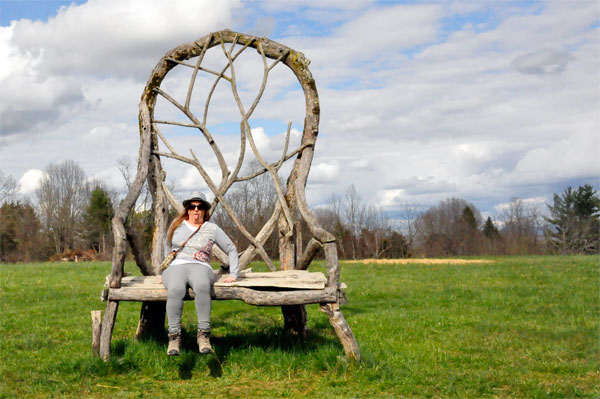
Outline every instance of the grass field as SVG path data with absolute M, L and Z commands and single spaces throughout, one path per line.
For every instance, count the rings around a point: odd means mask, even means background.
M 348 362 L 328 320 L 315 305 L 308 306 L 310 337 L 306 342 L 283 334 L 280 308 L 256 308 L 237 301 L 213 302 L 213 341 L 218 357 L 197 355 L 195 348 L 193 303 L 186 303 L 184 313 L 184 350 L 179 358 L 166 357 L 166 342 L 133 340 L 140 307 L 139 303 L 121 303 L 114 332 L 111 359 L 107 364 L 92 356 L 90 310 L 105 309 L 99 298 L 105 275 L 111 270 L 108 263 L 55 263 L 0 265 L 0 314 L 1 398 L 245 398 L 249 397 L 296 398 L 395 398 L 399 397 L 466 398 L 568 398 L 600 396 L 600 310 L 598 257 L 514 257 L 486 259 L 493 263 L 380 264 L 342 263 L 342 279 L 347 285 L 348 304 L 342 308 L 363 353 L 362 363 Z M 135 267 L 128 263 L 127 270 L 135 273 Z

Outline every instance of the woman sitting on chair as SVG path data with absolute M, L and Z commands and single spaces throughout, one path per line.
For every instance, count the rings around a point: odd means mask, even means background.
M 222 282 L 233 282 L 237 280 L 238 266 L 238 255 L 235 245 L 219 226 L 209 221 L 209 212 L 211 205 L 206 200 L 203 195 L 199 195 L 183 201 L 184 210 L 173 222 L 169 228 L 167 240 L 167 250 L 172 251 L 178 250 L 185 243 L 183 248 L 162 275 L 162 280 L 168 292 L 166 307 L 168 322 L 169 341 L 167 355 L 176 356 L 180 354 L 181 330 L 181 324 L 183 300 L 189 285 L 195 293 L 195 307 L 197 315 L 197 340 L 200 354 L 211 353 L 210 334 L 211 288 L 215 280 L 215 274 L 210 264 L 212 247 L 215 243 L 228 254 L 230 273 Z

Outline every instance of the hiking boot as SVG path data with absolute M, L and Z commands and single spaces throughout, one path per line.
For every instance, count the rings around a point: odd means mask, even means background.
M 181 335 L 180 333 L 175 333 L 173 334 L 168 334 L 169 340 L 168 346 L 167 353 L 170 356 L 176 356 L 180 355 L 180 351 Z
M 212 352 L 212 348 L 210 342 L 210 330 L 198 330 L 197 333 L 197 340 L 199 351 L 202 354 L 207 354 Z

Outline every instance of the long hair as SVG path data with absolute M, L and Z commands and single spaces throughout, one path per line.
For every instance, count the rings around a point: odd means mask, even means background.
M 174 232 L 180 225 L 183 221 L 188 219 L 188 208 L 184 208 L 182 212 L 174 219 L 170 226 L 168 230 L 168 243 L 170 244 L 172 243 L 172 239 Z M 204 209 L 204 222 L 210 221 L 210 214 L 209 209 Z

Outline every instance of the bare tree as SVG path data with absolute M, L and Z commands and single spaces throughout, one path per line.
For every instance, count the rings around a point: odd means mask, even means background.
M 462 199 L 451 198 L 441 202 L 436 206 L 419 215 L 415 222 L 416 234 L 416 244 L 426 256 L 466 255 L 479 252 L 478 240 L 471 238 L 479 235 L 478 226 L 482 225 L 482 218 L 476 207 Z
M 337 195 L 332 194 L 327 205 L 314 210 L 316 216 L 323 228 L 335 235 L 337 247 L 340 257 L 344 259 L 347 258 L 345 248 L 345 244 L 351 234 L 344 222 L 342 214 L 343 204 L 342 198 Z
M 411 248 L 413 248 L 415 241 L 417 231 L 416 227 L 416 223 L 418 216 L 422 214 L 425 210 L 424 206 L 419 204 L 403 203 L 401 206 L 401 212 L 400 210 L 401 219 L 400 221 L 401 229 L 407 240 L 407 245 Z
M 380 259 L 391 247 L 391 240 L 385 240 L 385 238 L 391 235 L 392 231 L 389 219 L 386 215 L 383 209 L 371 204 L 364 209 L 363 225 L 361 237 L 364 244 L 365 250 L 363 257 Z
M 322 226 L 335 235 L 338 245 L 338 249 L 341 258 L 362 258 L 403 257 L 408 256 L 409 252 L 406 238 L 393 227 L 391 219 L 384 209 L 373 204 L 363 205 L 355 187 L 349 186 L 343 198 L 332 194 L 330 201 L 326 207 L 318 208 L 315 212 Z
M 135 173 L 132 171 L 133 163 L 130 158 L 126 156 L 121 156 L 117 161 L 117 166 L 125 182 L 127 192 L 131 189 L 132 184 Z
M 506 250 L 508 254 L 530 254 L 543 252 L 541 234 L 542 229 L 541 216 L 539 210 L 534 206 L 528 205 L 521 199 L 517 197 L 513 197 L 508 205 L 502 212 L 499 217 L 503 225 L 501 233 L 506 245 Z
M 0 205 L 11 200 L 16 197 L 17 191 L 17 183 L 14 178 L 10 175 L 6 175 L 3 171 L 0 170 Z
M 344 203 L 344 215 L 351 232 L 351 243 L 352 259 L 356 259 L 357 257 L 358 238 L 360 234 L 360 228 L 363 222 L 365 209 L 361 202 L 361 198 L 354 185 L 350 185 L 345 192 Z
M 347 253 L 345 249 L 345 244 L 349 235 L 349 231 L 343 222 L 342 212 L 343 208 L 343 199 L 340 197 L 333 194 L 330 201 L 331 211 L 332 220 L 333 224 L 329 230 L 332 231 L 336 238 L 338 247 L 340 251 L 340 256 L 343 258 L 347 258 Z
M 133 177 L 135 176 L 134 165 L 133 161 L 127 156 L 121 156 L 117 161 L 117 166 L 125 182 L 126 187 L 126 191 L 130 191 L 133 183 Z M 135 206 L 135 211 L 142 211 L 150 209 L 151 195 L 148 188 L 147 184 L 144 184 L 141 190 L 141 195 L 139 196 Z M 175 191 L 172 184 L 169 188 L 173 189 L 172 192 Z M 117 203 L 116 201 L 113 203 Z
M 87 188 L 85 172 L 78 164 L 71 160 L 67 160 L 60 164 L 51 164 L 46 167 L 45 173 L 36 192 L 39 204 L 40 219 L 47 232 L 52 236 L 56 253 L 60 253 L 66 250 L 74 248 L 76 241 L 76 226 L 86 205 L 87 197 Z

